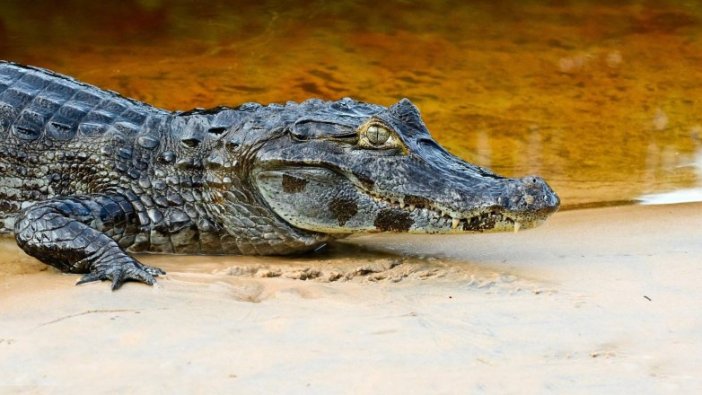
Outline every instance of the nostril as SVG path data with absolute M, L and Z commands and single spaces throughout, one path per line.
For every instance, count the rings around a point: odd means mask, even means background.
M 524 178 L 524 183 L 527 184 L 532 185 L 536 185 L 539 183 L 539 179 L 538 177 L 530 176 Z

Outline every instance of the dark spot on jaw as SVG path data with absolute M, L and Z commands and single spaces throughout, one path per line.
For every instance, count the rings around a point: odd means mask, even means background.
M 300 192 L 304 190 L 308 181 L 307 180 L 288 175 L 289 174 L 283 174 L 282 185 L 284 192 L 289 193 L 296 193 Z
M 410 205 L 414 205 L 418 207 L 431 207 L 433 202 L 429 199 L 423 197 L 412 195 L 405 195 L 404 200 L 403 198 L 404 203 Z
M 330 210 L 337 220 L 338 220 L 339 226 L 343 226 L 352 217 L 357 214 L 358 210 L 357 204 L 353 199 L 346 197 L 342 197 L 340 198 L 335 198 L 330 202 L 329 207 Z
M 482 232 L 488 230 L 494 229 L 497 223 L 501 221 L 514 222 L 508 218 L 504 218 L 500 213 L 494 212 L 488 212 L 473 217 L 469 219 L 463 223 L 463 231 L 473 231 Z
M 383 231 L 403 232 L 408 231 L 414 222 L 410 217 L 410 213 L 402 210 L 392 209 L 383 209 L 378 214 L 375 220 L 374 224 L 378 230 Z

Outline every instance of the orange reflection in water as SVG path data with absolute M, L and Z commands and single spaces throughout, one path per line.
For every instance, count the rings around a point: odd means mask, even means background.
M 0 18 L 0 58 L 46 67 L 165 108 L 184 109 L 254 101 L 265 103 L 303 100 L 310 97 L 335 99 L 346 96 L 387 105 L 407 96 L 419 105 L 434 136 L 455 154 L 506 175 L 540 174 L 560 193 L 565 207 L 629 201 L 643 194 L 694 187 L 700 183 L 694 164 L 702 135 L 702 45 L 702 8 L 668 1 L 628 1 L 613 7 L 604 1 L 487 1 L 472 2 L 444 1 L 423 4 L 411 1 L 305 1 L 291 7 L 285 1 L 237 2 L 172 2 L 149 0 L 100 3 L 74 0 L 57 9 L 54 2 L 3 2 Z

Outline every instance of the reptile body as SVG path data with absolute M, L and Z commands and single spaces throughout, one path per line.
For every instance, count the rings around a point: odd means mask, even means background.
M 260 105 L 255 103 L 183 112 L 168 112 L 43 69 L 0 61 L 0 232 L 14 234 L 19 246 L 30 255 L 65 272 L 85 274 L 79 282 L 111 280 L 115 289 L 128 279 L 153 284 L 161 270 L 141 264 L 129 253 L 144 252 L 187 254 L 291 254 L 313 250 L 334 239 L 354 233 L 387 231 L 425 233 L 445 233 L 494 231 L 533 227 L 558 209 L 559 198 L 540 177 L 505 178 L 449 154 L 431 138 L 416 107 L 406 98 L 389 108 L 348 99 L 325 101 L 313 99 L 300 103 Z

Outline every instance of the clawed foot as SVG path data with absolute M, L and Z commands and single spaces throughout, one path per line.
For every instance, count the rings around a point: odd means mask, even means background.
M 120 288 L 125 281 L 132 280 L 142 282 L 151 286 L 156 283 L 155 276 L 166 274 L 162 269 L 142 264 L 128 256 L 126 256 L 121 259 L 116 259 L 109 263 L 93 265 L 90 273 L 84 275 L 75 285 L 101 280 L 99 281 L 112 280 L 112 290 L 116 290 Z

